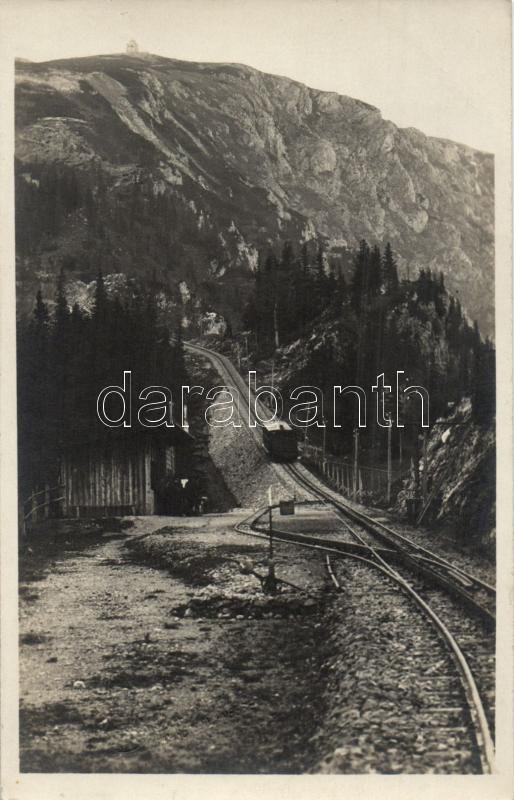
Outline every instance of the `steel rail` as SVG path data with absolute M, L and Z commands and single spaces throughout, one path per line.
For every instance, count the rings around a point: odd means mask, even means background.
M 285 485 L 284 474 L 288 473 L 295 483 L 299 484 L 313 496 L 318 497 L 359 523 L 390 545 L 396 546 L 405 559 L 411 559 L 410 566 L 430 576 L 440 583 L 444 583 L 444 588 L 459 594 L 464 601 L 487 619 L 490 625 L 495 623 L 495 615 L 474 599 L 461 585 L 466 582 L 495 598 L 496 592 L 493 587 L 457 566 L 392 529 L 372 517 L 354 509 L 341 501 L 336 500 L 301 474 L 298 467 L 293 464 L 273 464 L 276 474 Z M 251 402 L 251 393 L 244 380 L 228 357 L 200 345 L 185 343 L 185 347 L 217 363 L 223 375 L 233 381 L 237 389 L 248 403 L 251 416 L 257 420 Z M 257 428 L 249 426 L 260 449 L 266 452 Z M 446 576 L 441 575 L 437 569 L 445 570 Z M 259 402 L 260 411 L 264 410 L 264 406 Z
M 473 723 L 473 729 L 483 772 L 494 772 L 494 745 L 481 699 L 473 675 L 464 655 L 454 637 L 439 617 L 421 597 L 381 556 L 372 545 L 367 544 L 357 533 L 356 535 L 377 560 L 372 560 L 345 550 L 305 541 L 301 542 L 294 534 L 288 534 L 286 539 L 282 537 L 285 532 L 274 531 L 274 538 L 278 541 L 283 541 L 324 552 L 328 561 L 331 555 L 350 558 L 363 562 L 380 571 L 400 586 L 416 602 L 433 624 L 450 650 L 458 669 L 471 718 Z M 453 573 L 459 572 L 487 590 L 494 592 L 494 588 L 446 562 L 435 554 L 411 541 L 368 516 L 337 502 L 326 493 L 305 479 L 293 465 L 281 465 L 284 472 L 289 473 L 295 481 L 308 490 L 311 495 L 320 497 L 343 513 L 354 519 L 366 528 L 371 527 L 372 534 L 378 526 L 385 530 L 389 538 L 405 540 L 416 550 L 423 552 L 442 567 L 451 569 Z M 246 399 L 251 400 L 250 393 L 241 377 L 228 358 L 201 346 L 186 344 L 187 348 L 208 358 L 211 362 L 216 361 L 225 375 L 230 377 Z M 268 535 L 255 529 L 256 522 L 265 512 L 261 510 L 243 522 L 236 525 L 234 530 L 268 540 Z M 256 428 L 251 428 L 260 447 L 264 449 Z M 419 569 L 419 563 L 411 554 L 411 558 Z M 249 412 L 255 417 L 253 410 Z
M 468 709 L 473 725 L 473 732 L 482 770 L 485 774 L 494 772 L 494 744 L 490 731 L 482 701 L 472 672 L 458 643 L 445 624 L 408 582 L 380 558 L 381 563 L 341 548 L 330 547 L 324 544 L 317 544 L 301 540 L 307 538 L 300 534 L 287 533 L 284 539 L 284 532 L 274 531 L 273 536 L 276 541 L 316 550 L 327 556 L 350 558 L 376 569 L 393 581 L 416 602 L 434 626 L 450 651 L 458 670 Z M 255 527 L 258 520 L 266 513 L 266 509 L 261 509 L 234 527 L 236 531 L 246 535 L 251 535 L 265 540 L 269 540 L 269 534 L 260 531 Z M 369 550 L 373 551 L 373 546 L 366 545 Z
M 288 469 L 301 484 L 338 511 L 342 520 L 346 524 L 345 516 L 356 522 L 390 546 L 394 547 L 399 557 L 410 567 L 438 584 L 443 588 L 455 595 L 484 619 L 491 627 L 496 621 L 495 614 L 488 608 L 477 601 L 462 585 L 459 577 L 454 574 L 460 570 L 447 562 L 434 558 L 430 559 L 435 563 L 431 565 L 429 559 L 410 552 L 403 546 L 398 545 L 393 536 L 386 535 L 376 530 L 373 519 L 340 502 L 300 473 L 294 465 L 287 465 Z M 444 574 L 439 571 L 444 569 Z
M 480 759 L 482 771 L 486 773 L 493 773 L 495 766 L 495 749 L 481 697 L 473 675 L 465 656 L 456 640 L 445 624 L 429 605 L 405 580 L 394 571 L 383 565 L 361 556 L 351 555 L 354 559 L 362 561 L 382 572 L 401 587 L 415 602 L 429 618 L 450 650 L 458 669 L 468 708 L 472 720 L 476 744 Z M 330 565 L 330 558 L 327 553 L 326 559 Z M 334 572 L 331 568 L 329 574 Z
M 427 548 L 420 545 L 408 537 L 394 530 L 379 520 L 353 508 L 341 501 L 334 501 L 328 494 L 327 497 L 332 504 L 337 503 L 341 511 L 357 517 L 368 525 L 374 528 L 379 528 L 388 537 L 400 542 L 419 555 L 420 560 L 424 555 L 426 560 L 438 563 L 446 569 L 454 573 L 459 573 L 463 578 L 471 583 L 477 588 L 485 591 L 492 596 L 496 596 L 496 589 L 486 582 L 458 566 L 452 564 L 447 560 Z M 294 471 L 299 480 L 305 482 L 306 478 L 298 472 L 296 465 L 289 465 Z M 314 487 L 320 492 L 319 487 Z

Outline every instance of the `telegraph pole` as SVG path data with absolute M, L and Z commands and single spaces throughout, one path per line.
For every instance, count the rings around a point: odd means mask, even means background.
M 278 349 L 280 345 L 279 337 L 278 324 L 278 320 L 277 303 L 275 303 L 274 308 L 273 316 L 274 324 L 274 333 L 275 345 L 275 349 Z
M 423 431 L 423 460 L 422 483 L 422 494 L 423 504 L 424 506 L 427 500 L 428 491 L 428 459 L 427 452 L 428 438 L 427 431 L 425 428 Z
M 274 560 L 273 555 L 274 555 L 273 546 L 273 531 L 272 514 L 273 508 L 272 487 L 270 486 L 268 490 L 268 497 L 269 505 L 268 509 L 269 515 L 269 545 L 268 568 L 268 575 L 264 578 L 263 585 L 263 589 L 266 593 L 275 594 L 277 589 Z
M 391 415 L 389 412 L 388 418 L 391 423 L 388 427 L 387 432 L 387 502 L 390 503 L 391 499 L 392 471 L 392 422 Z
M 304 428 L 304 454 L 305 454 L 307 446 L 308 446 L 308 425 L 306 420 Z M 307 419 L 308 421 L 310 410 L 310 404 L 309 402 L 307 409 Z
M 359 432 L 358 428 L 354 428 L 354 465 L 353 488 L 353 496 L 354 500 L 357 499 L 358 481 L 359 455 Z

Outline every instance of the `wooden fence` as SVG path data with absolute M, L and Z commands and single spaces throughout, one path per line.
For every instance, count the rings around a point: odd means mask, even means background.
M 359 465 L 356 472 L 353 461 L 336 459 L 331 456 L 323 456 L 322 448 L 308 445 L 301 448 L 301 456 L 304 461 L 315 467 L 317 471 L 321 473 L 329 485 L 346 497 L 357 500 L 369 499 L 377 501 L 385 499 L 387 495 L 388 481 L 387 469 Z M 398 481 L 406 476 L 405 470 L 391 470 L 391 484 L 394 485 Z
M 65 486 L 61 484 L 51 487 L 48 485 L 42 490 L 32 493 L 22 504 L 20 511 L 20 521 L 23 533 L 35 523 L 51 517 L 60 516 L 62 512 L 62 505 L 65 500 Z

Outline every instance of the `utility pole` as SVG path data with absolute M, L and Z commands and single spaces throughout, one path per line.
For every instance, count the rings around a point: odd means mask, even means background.
M 388 414 L 388 419 L 391 423 L 388 427 L 387 432 L 387 502 L 390 503 L 391 499 L 392 470 L 392 424 L 391 413 Z
M 326 448 L 326 422 L 325 417 L 322 417 L 323 430 L 322 433 L 322 457 L 323 463 L 325 462 Z
M 417 434 L 415 437 L 415 444 L 414 467 L 414 484 L 415 496 L 419 502 L 420 479 L 419 461 L 420 457 L 419 448 L 419 437 Z
M 278 320 L 277 305 L 275 302 L 273 315 L 274 323 L 274 328 L 275 348 L 278 349 L 280 345 L 279 339 L 278 322 Z
M 357 499 L 358 483 L 359 456 L 359 432 L 358 428 L 355 428 L 353 433 L 354 437 L 354 465 L 353 488 L 353 497 L 355 501 Z
M 306 421 L 304 428 L 304 454 L 305 454 L 307 446 L 308 446 L 308 426 Z M 307 418 L 309 417 L 310 407 L 310 403 L 308 404 L 307 413 Z
M 273 552 L 273 539 L 272 516 L 272 506 L 270 503 L 269 510 L 269 552 L 270 566 L 272 566 Z
M 428 494 L 428 459 L 427 454 L 428 438 L 427 431 L 425 428 L 423 431 L 423 460 L 422 483 L 422 492 L 423 506 L 426 503 Z
M 263 582 L 263 589 L 266 593 L 275 594 L 277 590 L 277 586 L 275 572 L 273 554 L 274 556 L 273 547 L 273 535 L 272 518 L 273 502 L 271 485 L 268 490 L 269 508 L 269 546 L 268 569 L 268 573 Z

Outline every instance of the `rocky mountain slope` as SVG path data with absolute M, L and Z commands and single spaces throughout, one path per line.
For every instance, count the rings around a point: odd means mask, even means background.
M 142 53 L 136 56 L 110 55 L 42 63 L 18 62 L 16 73 L 16 156 L 23 181 L 37 184 L 41 167 L 61 163 L 93 182 L 100 169 L 109 199 L 124 212 L 123 192 L 135 183 L 154 196 L 173 198 L 176 219 L 178 202 L 189 224 L 187 248 L 182 237 L 175 282 L 186 281 L 188 292 L 199 292 L 237 308 L 242 299 L 239 290 L 227 301 L 223 288 L 236 283 L 243 290 L 250 271 L 255 268 L 258 247 L 290 237 L 297 241 L 323 235 L 330 253 L 344 261 L 362 236 L 372 243 L 390 241 L 399 257 L 400 269 L 413 276 L 420 266 L 446 270 L 448 287 L 458 291 L 465 308 L 487 334 L 493 334 L 494 268 L 493 156 L 453 142 L 429 137 L 414 129 L 400 129 L 382 118 L 379 110 L 356 99 L 322 91 L 242 65 L 182 62 Z M 40 243 L 26 260 L 24 279 L 38 271 L 52 271 L 63 254 L 75 256 L 85 245 L 84 219 L 70 214 L 52 247 L 56 257 L 49 264 Z M 111 243 L 112 256 L 125 245 L 123 236 Z M 96 264 L 89 265 L 84 278 L 94 278 Z M 122 256 L 113 271 L 125 271 Z M 140 269 L 153 268 L 140 260 Z
M 470 548 L 481 546 L 494 558 L 496 535 L 496 456 L 494 423 L 480 426 L 473 421 L 469 399 L 465 398 L 445 419 L 440 419 L 430 432 L 427 449 L 428 484 L 431 488 L 431 504 L 427 509 L 425 522 L 446 526 L 460 543 Z M 396 509 L 402 513 L 405 509 L 406 497 L 413 487 L 411 481 L 406 481 L 405 489 L 398 495 Z

